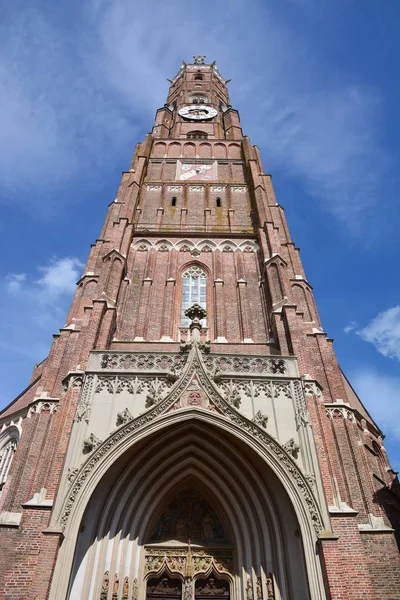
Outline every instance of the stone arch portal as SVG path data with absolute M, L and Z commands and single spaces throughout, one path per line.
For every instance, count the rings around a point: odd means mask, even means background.
M 150 579 L 154 597 L 163 587 L 162 579 L 182 582 L 182 600 L 198 600 L 214 585 L 224 598 L 256 600 L 284 599 L 299 600 L 325 597 L 312 527 L 308 531 L 300 524 L 286 490 L 279 479 L 258 453 L 227 429 L 215 427 L 210 420 L 202 419 L 202 411 L 190 409 L 184 420 L 166 423 L 132 446 L 110 466 L 91 496 L 82 518 L 77 537 L 67 533 L 59 555 L 51 598 L 102 600 L 146 600 Z M 70 580 L 63 581 L 60 564 L 68 565 L 68 553 L 74 545 L 75 551 Z M 59 594 L 65 585 L 64 595 Z

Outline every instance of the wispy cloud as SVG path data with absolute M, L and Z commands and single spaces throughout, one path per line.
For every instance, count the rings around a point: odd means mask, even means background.
M 364 340 L 373 344 L 382 355 L 389 358 L 400 360 L 400 306 L 396 306 L 380 313 L 365 327 L 355 332 Z
M 356 321 L 352 321 L 343 329 L 344 333 L 349 333 L 353 331 L 357 328 L 357 324 Z
M 7 141 L 0 153 L 3 181 L 9 189 L 30 184 L 49 190 L 56 181 L 62 184 L 82 176 L 82 168 L 100 164 L 106 152 L 116 151 L 129 140 L 135 141 L 135 131 L 145 123 L 149 128 L 155 108 L 163 102 L 167 89 L 165 77 L 173 75 L 182 58 L 189 60 L 194 52 L 201 50 L 220 63 L 223 74 L 232 77 L 233 102 L 241 108 L 244 128 L 260 146 L 268 161 L 268 169 L 279 166 L 317 198 L 341 221 L 354 227 L 357 221 L 348 215 L 365 215 L 377 200 L 379 183 L 390 162 L 379 143 L 376 117 L 382 109 L 378 93 L 361 82 L 351 80 L 345 70 L 327 78 L 331 66 L 309 41 L 307 45 L 296 28 L 285 26 L 279 12 L 256 0 L 247 3 L 231 2 L 229 8 L 204 0 L 201 18 L 194 19 L 181 0 L 173 0 L 168 4 L 142 4 L 139 9 L 127 0 L 111 4 L 102 0 L 94 0 L 86 5 L 73 3 L 74 18 L 65 23 L 49 8 L 41 13 L 35 9 L 24 8 L 24 20 L 16 10 L 15 18 L 3 24 L 3 38 L 7 40 L 5 58 L 0 64 L 0 91 L 3 97 L 0 125 Z
M 14 296 L 18 295 L 22 295 L 27 302 L 28 299 L 32 307 L 53 302 L 64 295 L 72 296 L 74 292 L 76 283 L 84 266 L 78 258 L 74 257 L 69 257 L 58 259 L 53 257 L 47 266 L 38 266 L 37 269 L 42 275 L 39 279 L 28 280 L 26 273 L 18 274 L 8 274 L 5 278 L 5 286 L 7 291 Z
M 14 294 L 18 293 L 22 290 L 23 283 L 26 279 L 26 273 L 20 273 L 18 274 L 8 274 L 5 278 L 5 285 L 6 289 L 9 293 Z

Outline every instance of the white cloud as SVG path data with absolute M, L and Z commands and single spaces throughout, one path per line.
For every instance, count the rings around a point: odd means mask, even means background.
M 21 290 L 23 283 L 26 279 L 26 275 L 25 273 L 22 273 L 18 274 L 10 274 L 6 275 L 5 279 L 6 283 L 6 288 L 8 292 L 13 293 L 17 293 Z
M 349 333 L 353 331 L 357 328 L 357 324 L 355 321 L 351 321 L 344 329 L 343 331 L 346 333 Z
M 66 294 L 73 294 L 75 290 L 75 285 L 84 266 L 78 258 L 64 258 L 60 259 L 53 259 L 49 266 L 37 268 L 43 273 L 42 277 L 34 282 L 41 288 L 42 298 L 52 301 L 61 295 Z
M 380 353 L 387 357 L 400 360 L 400 306 L 395 306 L 379 314 L 365 327 L 356 332 L 362 339 L 373 344 Z
M 392 449 L 397 448 L 398 459 L 400 459 L 399 447 L 400 437 L 400 377 L 387 375 L 372 369 L 364 369 L 352 373 L 350 379 L 353 386 L 362 401 L 372 416 L 384 433 L 388 435 L 389 442 Z
M 48 319 L 49 315 L 43 313 L 43 305 L 48 304 L 53 306 L 53 312 L 58 313 L 60 309 L 53 303 L 62 297 L 71 297 L 75 290 L 76 283 L 84 266 L 78 258 L 74 257 L 59 258 L 61 259 L 54 258 L 45 266 L 40 266 L 36 269 L 42 274 L 40 278 L 35 280 L 28 279 L 26 273 L 16 274 L 8 274 L 5 278 L 5 287 L 9 294 L 13 294 L 14 298 L 18 297 L 23 298 L 26 310 L 33 315 L 36 312 L 41 321 L 44 322 Z

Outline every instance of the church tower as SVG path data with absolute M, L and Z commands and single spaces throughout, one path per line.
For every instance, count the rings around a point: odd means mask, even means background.
M 93 243 L 64 327 L 56 334 L 48 357 L 35 367 L 29 386 L 0 414 L 0 599 L 11 600 L 345 600 L 400 599 L 400 563 L 394 529 L 400 524 L 400 493 L 383 446 L 383 435 L 340 370 L 332 345 L 321 325 L 311 289 L 268 174 L 264 172 L 257 147 L 243 134 L 238 111 L 230 105 L 227 83 L 215 64 L 198 55 L 192 64 L 183 63 L 171 83 L 165 105 L 157 111 L 152 131 L 136 147 L 131 164 L 108 211 L 100 237 Z

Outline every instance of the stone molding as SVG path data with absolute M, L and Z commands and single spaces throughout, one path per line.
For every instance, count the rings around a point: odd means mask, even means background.
M 325 408 L 327 416 L 332 420 L 337 417 L 342 418 L 345 420 L 347 419 L 355 424 L 356 420 L 354 413 L 354 411 L 350 405 L 342 403 L 326 403 Z
M 252 252 L 257 252 L 260 248 L 258 244 L 252 239 L 243 240 L 243 242 L 237 243 L 232 240 L 224 239 L 217 243 L 213 240 L 209 239 L 203 239 L 196 242 L 192 241 L 182 244 L 182 239 L 174 244 L 169 240 L 162 239 L 155 241 L 143 238 L 132 243 L 132 248 L 138 251 L 146 251 L 153 249 L 163 252 L 174 250 L 194 253 L 198 256 L 202 252 L 208 252 L 216 250 L 227 252 L 242 251 L 247 253 Z
M 27 418 L 29 418 L 36 414 L 39 414 L 43 412 L 46 413 L 54 414 L 57 410 L 59 402 L 59 399 L 51 398 L 39 398 L 30 403 L 27 415 Z

